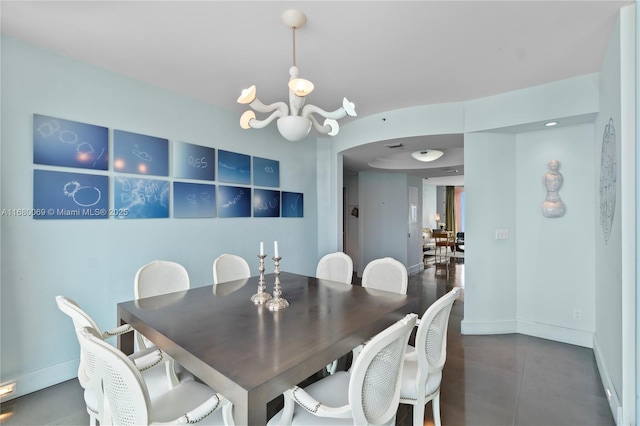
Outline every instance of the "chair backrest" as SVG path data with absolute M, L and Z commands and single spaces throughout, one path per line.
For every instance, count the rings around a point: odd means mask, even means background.
M 101 333 L 95 321 L 83 310 L 79 306 L 75 301 L 60 295 L 56 297 L 56 302 L 59 309 L 73 320 L 73 325 L 75 330 L 85 327 L 89 327 L 96 331 L 97 335 L 102 339 Z M 87 388 L 94 373 L 95 365 L 94 359 L 89 356 L 89 358 L 81 348 L 79 368 L 78 369 L 78 378 L 80 383 L 83 388 Z
M 55 299 L 58 307 L 61 311 L 69 316 L 73 321 L 74 327 L 75 329 L 87 326 L 94 328 L 100 333 L 102 333 L 95 321 L 83 310 L 80 307 L 75 300 L 59 295 Z
M 128 357 L 98 337 L 94 330 L 89 327 L 84 327 L 77 330 L 80 345 L 87 355 L 93 357 L 96 361 L 95 375 L 92 379 L 92 387 L 98 399 L 99 411 L 102 415 L 99 424 L 136 425 L 148 425 L 150 418 L 149 414 L 150 402 L 146 385 L 139 371 Z
M 342 252 L 336 252 L 334 253 L 330 253 L 322 257 L 318 263 L 316 273 L 316 277 L 319 278 L 349 284 L 351 285 L 353 273 L 353 262 L 350 256 Z
M 397 260 L 389 257 L 373 260 L 367 264 L 363 272 L 362 281 L 362 286 L 366 288 L 370 288 L 403 294 L 407 294 L 408 280 L 408 273 L 405 265 Z
M 213 261 L 213 280 L 214 284 L 246 278 L 250 278 L 251 274 L 250 268 L 248 262 L 243 258 L 239 256 L 231 254 L 222 254 Z
M 410 314 L 386 329 L 367 342 L 352 367 L 349 388 L 349 401 L 352 411 L 354 424 L 358 425 L 363 424 L 371 425 L 392 424 L 398 408 L 400 396 L 400 388 L 404 358 L 409 337 L 416 322 L 417 314 Z
M 456 287 L 434 302 L 425 312 L 420 320 L 415 339 L 415 346 L 418 353 L 418 358 L 419 371 L 417 381 L 418 385 L 426 383 L 428 374 L 438 373 L 443 369 L 446 359 L 446 340 L 449 320 L 451 309 L 460 292 L 460 288 Z
M 171 261 L 155 260 L 139 268 L 135 276 L 134 283 L 134 291 L 136 299 L 150 297 L 180 291 L 188 290 L 190 287 L 190 282 L 187 270 L 181 264 Z
M 144 298 L 187 290 L 190 288 L 190 279 L 187 271 L 181 264 L 171 261 L 159 260 L 155 260 L 139 268 L 134 279 L 134 291 L 135 299 L 139 299 Z M 153 344 L 148 339 L 136 331 L 135 334 L 135 339 L 138 349 L 150 348 Z

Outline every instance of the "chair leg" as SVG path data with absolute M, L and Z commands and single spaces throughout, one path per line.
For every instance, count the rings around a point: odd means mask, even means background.
M 293 395 L 293 389 L 288 389 L 283 393 L 284 399 L 284 406 L 282 411 L 282 415 L 280 420 L 279 425 L 290 425 L 292 421 L 294 409 L 296 404 Z
M 432 401 L 432 405 L 434 424 L 436 426 L 441 426 L 440 411 L 440 394 L 439 389 Z
M 413 407 L 413 426 L 423 426 L 424 424 L 425 404 L 421 404 L 418 400 L 414 406 Z

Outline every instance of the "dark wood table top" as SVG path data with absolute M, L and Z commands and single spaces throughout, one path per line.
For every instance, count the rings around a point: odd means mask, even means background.
M 147 337 L 195 375 L 233 402 L 236 424 L 266 424 L 266 404 L 285 390 L 300 382 L 374 335 L 417 308 L 417 298 L 374 290 L 284 272 L 280 274 L 283 296 L 291 305 L 283 310 L 273 312 L 261 305 L 254 305 L 249 298 L 257 291 L 258 277 L 210 286 L 194 288 L 182 292 L 125 302 L 117 304 L 120 323 L 128 323 Z M 121 350 L 132 351 L 132 341 L 124 336 L 119 342 Z M 274 274 L 266 274 L 267 292 L 273 290 Z

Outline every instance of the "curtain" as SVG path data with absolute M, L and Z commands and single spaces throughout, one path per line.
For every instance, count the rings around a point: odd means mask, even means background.
M 456 225 L 455 202 L 455 187 L 451 186 L 446 186 L 446 202 L 445 206 L 446 210 L 445 220 L 446 222 L 446 228 L 448 231 L 452 231 L 455 236 L 456 230 Z

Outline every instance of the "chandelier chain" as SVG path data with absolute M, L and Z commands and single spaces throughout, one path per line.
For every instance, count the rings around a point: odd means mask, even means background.
M 296 38 L 295 36 L 296 32 L 296 28 L 294 27 L 292 28 L 293 38 L 293 66 L 296 66 Z

